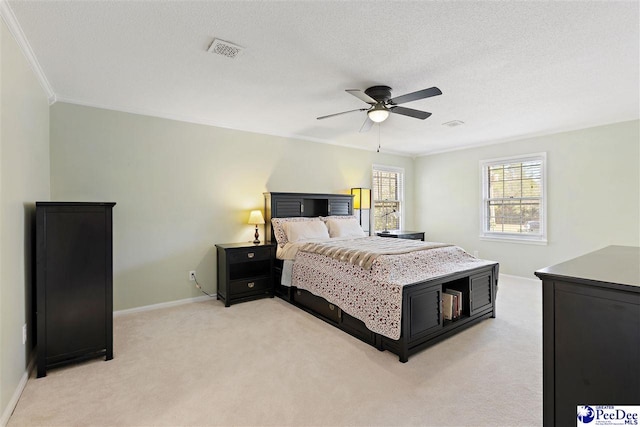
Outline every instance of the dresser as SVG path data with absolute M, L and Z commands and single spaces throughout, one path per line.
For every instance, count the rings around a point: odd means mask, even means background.
M 534 272 L 542 280 L 543 308 L 543 425 L 548 426 L 564 426 L 576 424 L 577 405 L 637 405 L 640 401 L 640 247 L 610 246 L 565 262 Z
M 48 368 L 93 357 L 104 356 L 107 361 L 113 358 L 112 281 L 112 208 L 116 203 L 36 202 L 36 311 L 37 377 L 44 377 Z
M 217 299 L 222 300 L 227 308 L 234 303 L 274 296 L 273 266 L 275 258 L 276 245 L 269 243 L 256 244 L 250 243 L 226 243 L 224 244 L 216 244 L 217 252 L 217 269 L 218 273 L 217 284 Z

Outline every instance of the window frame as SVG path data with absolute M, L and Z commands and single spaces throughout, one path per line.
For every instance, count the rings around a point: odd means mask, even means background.
M 371 224 L 370 228 L 374 234 L 374 235 L 384 230 L 376 230 L 376 217 L 375 213 L 376 209 L 376 202 L 384 202 L 384 200 L 378 200 L 375 198 L 376 192 L 374 177 L 376 171 L 383 172 L 387 172 L 399 174 L 398 191 L 399 198 L 391 201 L 398 203 L 399 208 L 398 217 L 398 228 L 389 229 L 390 231 L 397 230 L 402 230 L 403 228 L 405 218 L 404 213 L 404 207 L 405 199 L 404 195 L 405 191 L 405 187 L 404 183 L 405 179 L 405 169 L 400 167 L 390 166 L 377 164 L 373 164 L 372 167 L 371 183 L 372 193 Z
M 480 173 L 480 239 L 485 240 L 544 245 L 548 244 L 547 237 L 548 228 L 547 225 L 547 178 L 546 174 L 547 168 L 547 159 L 546 152 L 536 153 L 514 156 L 490 159 L 480 161 L 479 169 Z M 492 166 L 529 162 L 531 161 L 540 161 L 541 188 L 539 221 L 540 223 L 539 233 L 533 235 L 522 233 L 504 232 L 492 231 L 488 230 L 488 208 L 487 204 L 492 200 L 488 195 L 489 186 L 487 169 Z

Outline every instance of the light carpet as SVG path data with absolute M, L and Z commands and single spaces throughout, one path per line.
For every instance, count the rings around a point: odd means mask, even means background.
M 443 426 L 530 426 L 542 424 L 542 372 L 541 283 L 534 281 L 502 276 L 497 299 L 497 318 L 489 319 L 410 357 L 408 363 L 400 363 L 396 355 L 379 351 L 278 298 L 258 300 L 226 307 L 216 299 L 169 308 L 124 315 L 114 318 L 114 359 L 107 362 L 100 359 L 50 370 L 45 378 L 30 378 L 8 426 L 99 426 L 270 425 L 394 426 L 405 425 Z

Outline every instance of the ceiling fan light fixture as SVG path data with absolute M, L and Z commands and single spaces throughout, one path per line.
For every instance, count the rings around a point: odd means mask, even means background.
M 367 112 L 369 118 L 374 122 L 378 123 L 382 122 L 387 119 L 389 115 L 389 111 L 383 106 L 381 104 L 377 104 L 377 105 Z

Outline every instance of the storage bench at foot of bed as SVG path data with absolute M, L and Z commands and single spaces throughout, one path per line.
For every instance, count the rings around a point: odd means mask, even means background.
M 400 340 L 393 340 L 379 334 L 377 345 L 378 349 L 391 351 L 399 356 L 401 362 L 406 362 L 409 355 L 413 354 L 461 331 L 487 318 L 495 317 L 495 298 L 497 289 L 498 263 L 469 271 L 451 274 L 441 278 L 421 283 L 405 286 L 403 291 L 402 331 Z M 443 294 L 448 290 L 462 292 L 463 301 L 459 317 L 452 320 L 443 319 Z
M 397 341 L 376 333 L 368 329 L 363 322 L 346 313 L 337 306 L 310 292 L 293 287 L 277 286 L 277 295 L 304 310 L 380 350 L 388 350 L 398 355 L 401 362 L 407 362 L 409 356 L 490 317 L 495 317 L 495 300 L 497 289 L 498 263 L 468 271 L 451 274 L 437 279 L 405 286 L 403 290 L 403 299 L 401 337 Z M 459 319 L 445 321 L 442 310 L 442 294 L 447 290 L 462 292 L 463 300 Z
M 480 321 L 488 318 L 495 317 L 491 310 L 483 314 L 472 317 L 462 318 L 452 322 L 448 322 L 440 329 L 427 336 L 411 340 L 405 342 L 402 337 L 400 340 L 393 340 L 384 336 L 377 334 L 377 338 L 376 347 L 382 351 L 387 350 L 399 356 L 399 360 L 404 363 L 408 361 L 409 356 L 418 352 L 460 332 L 474 325 Z

